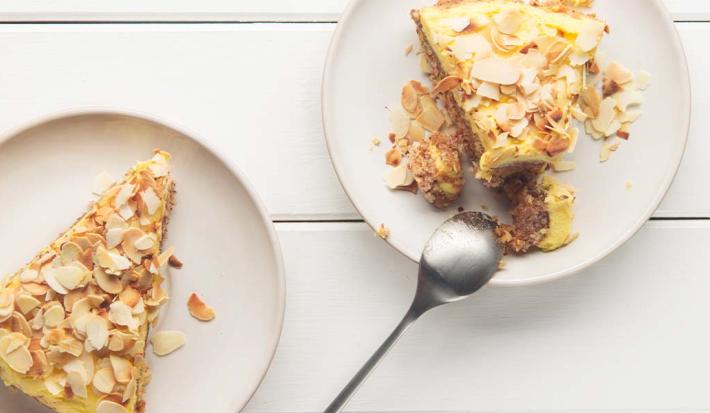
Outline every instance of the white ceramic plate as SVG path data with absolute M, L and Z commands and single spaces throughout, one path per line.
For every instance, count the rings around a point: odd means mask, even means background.
M 171 217 L 166 245 L 173 245 L 185 268 L 179 270 L 172 269 L 168 281 L 171 299 L 162 313 L 159 329 L 182 330 L 187 336 L 187 346 L 164 358 L 155 357 L 149 347 L 147 352 L 153 378 L 147 390 L 147 412 L 155 413 L 196 412 L 235 413 L 243 408 L 262 380 L 273 356 L 281 330 L 284 307 L 284 279 L 279 245 L 270 219 L 244 178 L 212 152 L 185 134 L 149 119 L 119 114 L 92 113 L 66 116 L 44 122 L 5 139 L 0 144 L 0 191 L 3 207 L 0 216 L 0 274 L 13 272 L 83 213 L 90 199 L 95 175 L 105 170 L 118 179 L 135 161 L 150 158 L 153 148 L 161 148 L 172 153 L 172 168 L 177 188 L 176 205 Z M 18 393 L 11 392 L 0 385 L 0 410 L 9 413 L 36 413 L 49 411 Z M 217 318 L 209 323 L 198 322 L 188 314 L 186 303 L 191 292 L 196 292 L 217 310 Z
M 596 0 L 594 10 L 610 24 L 612 32 L 603 42 L 601 49 L 609 61 L 617 60 L 635 71 L 646 70 L 653 74 L 652 86 L 645 92 L 644 115 L 632 126 L 632 138 L 605 164 L 599 164 L 600 143 L 582 135 L 573 158 L 577 163 L 577 170 L 557 176 L 578 189 L 575 228 L 582 235 L 572 245 L 550 254 L 535 253 L 522 257 L 506 259 L 508 266 L 493 281 L 493 285 L 521 285 L 550 280 L 579 271 L 604 257 L 630 238 L 649 218 L 667 191 L 679 166 L 686 143 L 690 114 L 690 87 L 685 55 L 671 19 L 660 0 Z M 418 261 L 425 243 L 436 227 L 457 210 L 439 211 L 425 203 L 421 197 L 404 192 L 391 192 L 384 184 L 384 154 L 389 145 L 386 138 L 390 128 L 385 107 L 398 105 L 402 85 L 409 79 L 425 79 L 420 72 L 416 52 L 405 58 L 405 46 L 412 43 L 418 50 L 418 40 L 408 12 L 413 8 L 433 4 L 435 0 L 353 0 L 338 26 L 328 55 L 322 93 L 324 127 L 332 160 L 341 182 L 352 201 L 368 223 L 374 227 L 384 224 L 391 229 L 390 244 L 413 260 Z M 485 204 L 493 215 L 505 217 L 507 209 L 503 200 L 478 184 L 469 174 L 464 195 L 458 205 L 478 211 Z M 384 144 L 369 152 L 370 139 L 379 135 Z M 626 188 L 626 182 L 634 183 L 631 191 Z

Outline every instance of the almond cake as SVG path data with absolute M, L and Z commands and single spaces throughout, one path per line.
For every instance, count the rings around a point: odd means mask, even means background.
M 535 248 L 549 252 L 566 245 L 574 239 L 571 230 L 575 190 L 547 175 L 549 169 L 562 173 L 575 167 L 563 157 L 574 150 L 580 133 L 573 121 L 583 122 L 587 133 L 595 139 L 604 139 L 600 159 L 603 163 L 619 148 L 620 140 L 629 140 L 629 126 L 642 113 L 628 109 L 641 103 L 640 89 L 647 87 L 649 75 L 643 71 L 637 78 L 619 63 L 612 63 L 601 73 L 596 50 L 609 28 L 605 22 L 577 8 L 591 6 L 591 0 L 518 1 L 514 0 L 439 0 L 437 4 L 410 12 L 420 41 L 422 69 L 432 81 L 431 90 L 417 81 L 409 81 L 402 90 L 401 107 L 390 111 L 394 133 L 390 137 L 395 145 L 388 155 L 388 163 L 396 168 L 387 180 L 391 189 L 421 190 L 426 200 L 442 209 L 457 200 L 463 189 L 463 165 L 466 158 L 470 159 L 476 178 L 488 187 L 504 193 L 511 202 L 513 225 L 499 225 L 499 236 L 508 253 L 523 253 Z M 603 84 L 597 87 L 599 73 L 603 76 Z
M 121 181 L 110 186 L 80 219 L 27 264 L 3 282 L 0 291 L 0 377 L 6 385 L 15 388 L 59 413 L 131 413 L 144 410 L 143 393 L 150 378 L 149 369 L 144 357 L 149 326 L 157 317 L 160 306 L 169 299 L 162 286 L 164 267 L 173 252 L 160 250 L 173 202 L 174 186 L 169 169 L 170 154 L 157 150 L 153 159 L 139 163 L 129 170 Z

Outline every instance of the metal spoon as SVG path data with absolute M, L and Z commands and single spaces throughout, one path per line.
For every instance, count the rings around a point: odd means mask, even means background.
M 325 409 L 324 413 L 339 413 L 369 374 L 401 336 L 421 315 L 438 306 L 467 298 L 488 283 L 498 269 L 502 254 L 494 232 L 496 226 L 490 217 L 482 213 L 466 212 L 453 217 L 440 226 L 427 243 L 420 260 L 418 285 L 413 303 L 401 322 L 379 348 L 350 381 L 331 404 Z

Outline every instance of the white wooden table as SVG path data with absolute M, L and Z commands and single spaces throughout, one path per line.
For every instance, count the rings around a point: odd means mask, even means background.
M 373 236 L 344 195 L 331 168 L 325 148 L 320 119 L 320 79 L 327 46 L 345 0 L 1 0 L 0 9 L 0 133 L 48 113 L 76 107 L 101 106 L 149 112 L 199 132 L 246 172 L 269 207 L 283 243 L 288 282 L 287 316 L 282 341 L 271 370 L 246 411 L 278 413 L 315 412 L 323 408 L 396 323 L 408 305 L 415 286 L 415 266 Z M 666 0 L 685 44 L 692 74 L 694 115 L 688 151 L 676 183 L 654 219 L 635 238 L 608 259 L 577 276 L 546 285 L 519 289 L 487 289 L 474 299 L 445 308 L 426 316 L 400 343 L 349 405 L 352 412 L 710 412 L 710 191 L 706 185 L 710 172 L 710 48 L 710 0 Z

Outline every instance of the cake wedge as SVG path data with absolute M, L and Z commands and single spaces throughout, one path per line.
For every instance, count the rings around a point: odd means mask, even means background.
M 160 250 L 173 204 L 174 184 L 170 174 L 168 153 L 157 150 L 153 157 L 132 167 L 119 182 L 111 185 L 70 228 L 37 254 L 32 260 L 0 284 L 0 377 L 5 384 L 22 392 L 59 413 L 132 413 L 144 410 L 143 394 L 150 377 L 149 368 L 144 357 L 149 327 L 168 298 L 162 286 L 164 268 L 172 252 Z

